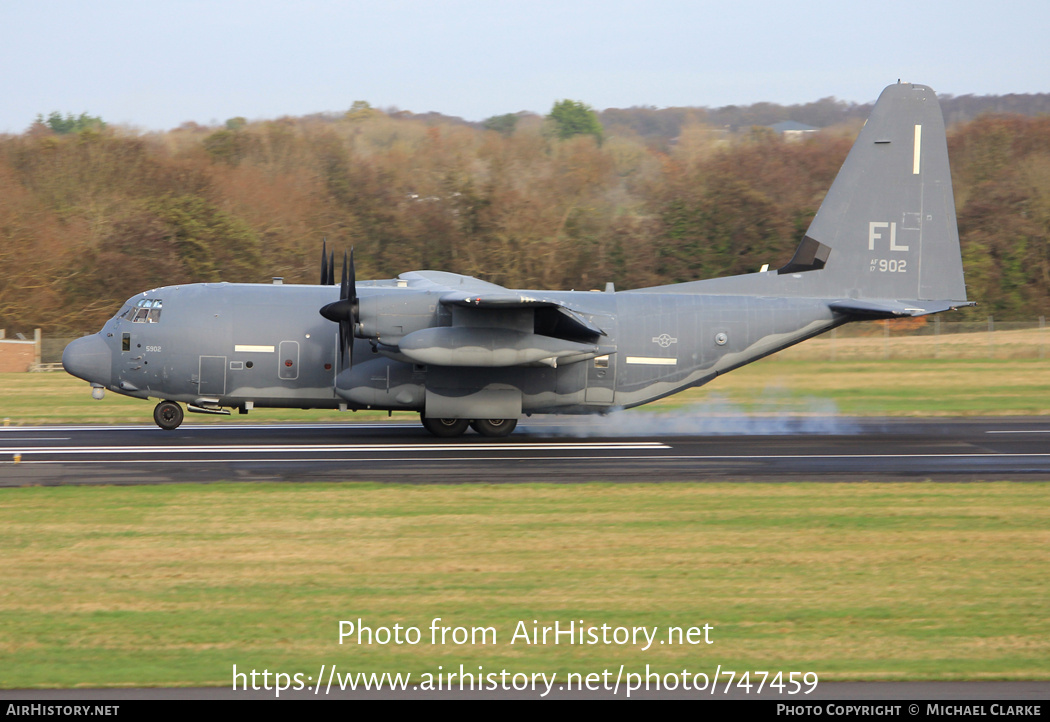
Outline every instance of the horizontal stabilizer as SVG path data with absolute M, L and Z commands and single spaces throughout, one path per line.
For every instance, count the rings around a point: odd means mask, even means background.
M 955 310 L 960 307 L 977 305 L 973 302 L 949 300 L 935 301 L 872 301 L 853 299 L 833 301 L 828 304 L 833 311 L 846 314 L 871 318 L 892 318 L 897 317 L 920 316 L 951 310 Z

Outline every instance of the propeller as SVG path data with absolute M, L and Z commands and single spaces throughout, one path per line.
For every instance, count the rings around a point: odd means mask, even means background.
M 328 304 L 320 309 L 320 314 L 326 319 L 339 324 L 339 344 L 341 369 L 352 365 L 352 344 L 355 326 L 359 321 L 359 302 L 356 291 L 356 275 L 354 263 L 353 249 L 348 257 L 344 254 L 339 300 Z M 334 277 L 334 258 L 328 267 Z

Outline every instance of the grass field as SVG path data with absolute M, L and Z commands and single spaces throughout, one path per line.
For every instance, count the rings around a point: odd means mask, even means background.
M 1027 358 L 994 360 L 893 359 L 884 361 L 814 361 L 771 358 L 739 369 L 710 383 L 644 407 L 633 413 L 656 413 L 691 407 L 701 414 L 907 416 L 1050 415 L 1050 359 Z M 54 423 L 152 423 L 153 401 L 136 400 L 110 393 L 101 401 L 91 399 L 89 385 L 62 372 L 28 374 L 0 374 L 0 423 L 23 425 Z M 374 421 L 387 418 L 386 412 L 362 412 L 306 411 L 295 409 L 256 409 L 247 416 L 221 417 L 187 414 L 187 423 L 240 423 L 290 421 Z M 418 419 L 416 413 L 398 412 L 393 419 Z
M 316 675 L 321 663 L 347 671 L 434 672 L 441 668 L 589 673 L 617 667 L 713 673 L 714 669 L 812 671 L 826 680 L 1050 679 L 1050 485 L 995 479 L 973 484 L 601 484 L 501 485 L 242 484 L 2 489 L 0 499 L 0 687 L 131 685 L 229 685 L 233 666 Z M 849 360 L 842 344 L 836 362 L 780 356 L 743 368 L 702 387 L 629 413 L 767 416 L 847 415 L 1037 415 L 1050 413 L 1050 360 L 1030 358 Z M 91 400 L 87 384 L 63 374 L 0 374 L 0 418 L 13 425 L 56 423 L 151 423 L 152 403 L 108 394 L 102 403 Z M 517 621 L 634 627 L 714 626 L 712 646 L 510 645 Z M 338 621 L 360 619 L 375 627 L 399 624 L 422 629 L 420 645 L 338 645 Z M 218 423 L 375 420 L 386 415 L 259 409 Z M 486 645 L 429 645 L 429 625 L 436 616 L 447 626 L 494 627 L 498 643 Z M 214 423 L 214 418 L 189 416 L 188 423 Z
M 714 669 L 812 671 L 822 679 L 1050 679 L 1050 602 L 1046 576 L 1050 531 L 1050 485 L 1037 483 L 867 484 L 468 485 L 433 487 L 357 484 L 243 484 L 5 489 L 0 494 L 0 686 L 229 685 L 233 666 L 315 675 L 322 663 L 347 670 L 423 672 L 454 668 L 585 673 L 618 667 L 714 673 Z M 517 622 L 659 627 L 712 625 L 712 645 L 594 646 L 509 643 Z M 420 627 L 425 641 L 416 646 L 338 644 L 338 621 L 360 619 L 372 627 L 399 625 Z M 448 626 L 496 628 L 495 645 L 429 645 L 429 625 L 435 616 Z

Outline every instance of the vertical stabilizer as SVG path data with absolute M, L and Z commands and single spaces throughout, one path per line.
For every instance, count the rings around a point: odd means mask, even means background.
M 814 296 L 871 299 L 965 301 L 966 296 L 943 118 L 935 93 L 927 86 L 899 83 L 885 88 L 792 260 L 780 273 L 801 273 L 808 292 Z

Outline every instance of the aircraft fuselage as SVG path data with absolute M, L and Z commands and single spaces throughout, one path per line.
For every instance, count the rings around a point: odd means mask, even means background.
M 606 335 L 568 342 L 590 347 L 567 360 L 472 366 L 416 363 L 399 351 L 402 339 L 424 329 L 450 329 L 459 310 L 441 304 L 442 291 L 419 290 L 397 279 L 359 284 L 363 314 L 376 327 L 360 329 L 371 338 L 355 338 L 351 366 L 340 371 L 337 327 L 316 312 L 336 297 L 336 289 L 326 286 L 279 284 L 193 284 L 158 288 L 133 297 L 97 335 L 77 342 L 92 345 L 93 368 L 84 372 L 90 382 L 131 397 L 171 399 L 199 407 L 253 408 L 276 407 L 424 410 L 429 392 L 431 402 L 481 395 L 498 405 L 503 396 L 522 413 L 592 413 L 639 405 L 709 381 L 719 374 L 823 332 L 847 320 L 821 300 L 673 293 L 671 286 L 656 292 L 530 292 L 569 307 Z M 508 324 L 507 314 L 517 315 L 524 332 L 546 339 L 535 310 L 504 311 L 500 318 L 480 313 L 478 332 L 487 335 Z M 163 303 L 158 319 L 135 321 L 131 310 L 141 298 Z

